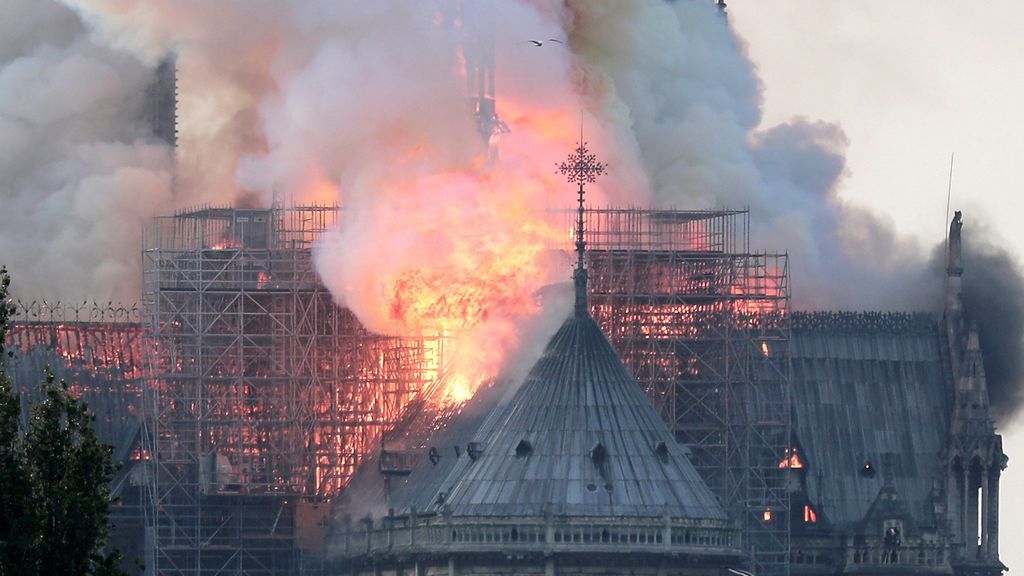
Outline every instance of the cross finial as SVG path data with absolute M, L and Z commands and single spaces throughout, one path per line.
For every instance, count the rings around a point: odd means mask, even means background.
M 605 173 L 607 165 L 598 161 L 595 154 L 591 153 L 586 146 L 586 142 L 581 139 L 574 152 L 564 161 L 559 166 L 559 171 L 566 176 L 569 183 L 579 184 L 581 192 L 585 183 L 594 183 L 597 177 Z
M 597 160 L 596 155 L 589 151 L 584 140 L 581 125 L 581 137 L 576 149 L 568 158 L 559 165 L 559 171 L 566 176 L 569 183 L 578 184 L 578 209 L 576 231 L 576 247 L 578 259 L 576 268 L 573 274 L 576 296 L 575 312 L 577 316 L 584 316 L 588 313 L 587 298 L 587 274 L 584 261 L 585 250 L 584 229 L 584 218 L 585 184 L 595 182 L 597 177 L 605 173 L 607 165 Z

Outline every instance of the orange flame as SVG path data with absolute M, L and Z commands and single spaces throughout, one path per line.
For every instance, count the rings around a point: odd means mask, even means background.
M 816 513 L 812 507 L 808 505 L 804 505 L 804 523 L 817 523 L 817 517 Z
M 804 468 L 804 464 L 800 457 L 796 448 L 786 449 L 785 458 L 779 462 L 778 467 L 781 469 L 800 469 Z
M 445 390 L 437 402 L 459 406 L 471 397 L 481 383 L 495 376 L 504 359 L 517 342 L 515 324 L 539 312 L 536 291 L 551 280 L 556 269 L 551 263 L 549 247 L 557 245 L 560 229 L 546 221 L 544 212 L 534 209 L 538 195 L 550 189 L 554 183 L 542 178 L 505 173 L 501 167 L 476 164 L 463 169 L 381 183 L 378 192 L 401 210 L 377 211 L 369 215 L 355 210 L 345 215 L 346 221 L 336 243 L 323 248 L 338 268 L 320 267 L 333 291 L 340 288 L 345 302 L 368 328 L 377 332 L 405 336 L 441 333 L 445 338 L 444 352 L 428 356 L 433 372 L 445 375 Z

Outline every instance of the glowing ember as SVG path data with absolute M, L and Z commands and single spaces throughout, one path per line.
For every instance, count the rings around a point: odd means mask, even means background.
M 800 469 L 804 468 L 804 464 L 800 457 L 796 448 L 786 449 L 786 457 L 778 463 L 778 467 L 781 469 Z
M 446 400 L 454 404 L 461 404 L 469 400 L 473 395 L 476 388 L 482 380 L 477 378 L 476 382 L 471 382 L 469 376 L 462 374 L 455 374 L 449 381 L 449 385 L 446 391 Z
M 808 505 L 804 505 L 804 523 L 817 523 L 817 516 L 815 511 Z
M 243 247 L 241 243 L 231 232 L 229 229 L 219 235 L 219 239 L 209 245 L 211 250 L 237 250 Z

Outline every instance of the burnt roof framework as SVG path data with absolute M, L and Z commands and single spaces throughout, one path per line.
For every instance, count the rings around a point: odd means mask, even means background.
M 39 384 L 48 368 L 58 380 L 65 381 L 74 396 L 85 401 L 95 418 L 93 424 L 99 438 L 113 447 L 112 459 L 120 466 L 111 481 L 111 495 L 118 498 L 118 505 L 111 507 L 111 542 L 123 552 L 122 568 L 130 571 L 145 554 L 143 536 L 146 525 L 145 478 L 149 468 L 149 455 L 140 448 L 144 356 L 150 352 L 145 346 L 138 308 L 109 303 L 83 302 L 71 304 L 40 301 L 24 302 L 16 301 L 13 322 L 6 334 L 6 353 L 0 361 L 20 396 L 23 425 L 27 427 L 31 404 L 42 400 Z

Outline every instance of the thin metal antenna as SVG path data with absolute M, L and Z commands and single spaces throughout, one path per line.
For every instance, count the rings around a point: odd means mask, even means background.
M 588 315 L 587 292 L 587 272 L 585 268 L 585 248 L 586 244 L 584 234 L 585 184 L 595 182 L 597 177 L 604 174 L 607 168 L 606 164 L 598 161 L 595 155 L 588 150 L 583 135 L 582 117 L 581 120 L 581 137 L 575 152 L 559 165 L 559 172 L 566 176 L 569 183 L 578 184 L 578 208 L 576 228 L 576 238 L 577 264 L 573 274 L 575 290 L 575 313 L 578 318 Z
M 581 180 L 579 188 L 577 228 L 577 237 L 576 244 L 578 256 L 577 269 L 582 271 L 584 281 L 586 281 L 586 275 L 584 259 L 585 248 L 584 229 L 584 187 Z M 584 139 L 584 114 L 582 108 L 580 111 L 580 135 L 578 151 L 582 157 L 586 143 Z
M 955 152 L 951 152 L 949 175 L 948 180 L 947 197 L 946 214 L 944 224 L 945 239 L 944 252 L 948 253 L 949 243 L 949 230 L 950 222 L 949 215 L 951 200 L 951 191 Z
M 584 143 L 584 113 L 582 109 L 580 111 L 580 136 L 579 143 Z

